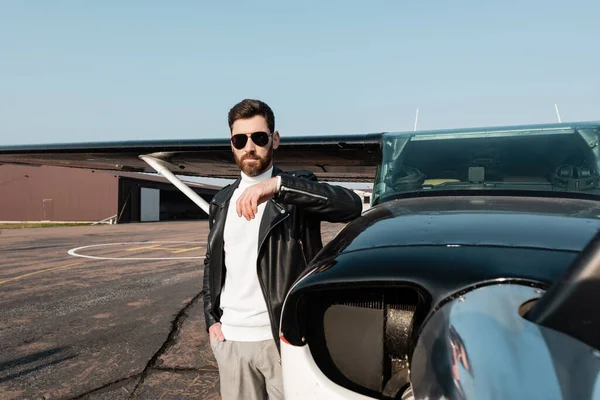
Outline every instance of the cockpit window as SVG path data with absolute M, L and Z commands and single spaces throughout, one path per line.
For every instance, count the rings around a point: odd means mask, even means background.
M 387 133 L 383 135 L 382 161 L 378 169 L 373 191 L 373 204 L 400 196 L 404 193 L 438 190 L 475 190 L 479 189 L 518 190 L 531 190 L 541 192 L 583 192 L 599 195 L 600 148 L 599 143 L 600 123 L 571 126 L 561 124 L 548 128 L 527 127 L 506 129 L 447 131 L 400 133 Z

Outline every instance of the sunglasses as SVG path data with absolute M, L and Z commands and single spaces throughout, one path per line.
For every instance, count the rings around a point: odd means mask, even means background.
M 239 150 L 243 149 L 246 145 L 249 137 L 251 138 L 254 144 L 258 146 L 263 147 L 268 144 L 270 136 L 274 133 L 268 133 L 260 131 L 259 132 L 255 132 L 250 135 L 244 134 L 236 134 L 231 137 L 231 142 L 234 147 Z

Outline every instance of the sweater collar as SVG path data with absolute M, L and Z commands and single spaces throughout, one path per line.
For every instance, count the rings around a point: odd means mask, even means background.
M 249 176 L 242 171 L 241 172 L 241 183 L 245 185 L 252 185 L 263 181 L 272 177 L 273 175 L 273 166 L 270 167 L 270 168 L 261 174 L 253 177 Z

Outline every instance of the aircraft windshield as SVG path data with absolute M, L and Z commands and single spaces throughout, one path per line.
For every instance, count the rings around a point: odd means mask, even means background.
M 444 190 L 494 189 L 499 190 L 530 190 L 540 192 L 581 192 L 600 196 L 598 172 L 600 168 L 600 149 L 599 145 L 600 123 L 571 127 L 561 123 L 551 128 L 528 128 L 504 130 L 499 129 L 400 133 L 387 133 L 383 135 L 382 161 L 378 169 L 373 191 L 373 204 L 401 196 L 405 193 Z

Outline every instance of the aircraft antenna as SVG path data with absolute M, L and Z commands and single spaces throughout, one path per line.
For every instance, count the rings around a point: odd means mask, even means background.
M 559 110 L 557 104 L 555 104 L 555 108 L 559 124 L 560 123 L 562 122 L 561 119 L 559 112 Z
M 418 117 L 419 112 L 419 108 L 417 108 L 416 113 L 415 121 L 414 126 L 414 131 L 418 130 L 417 129 Z

